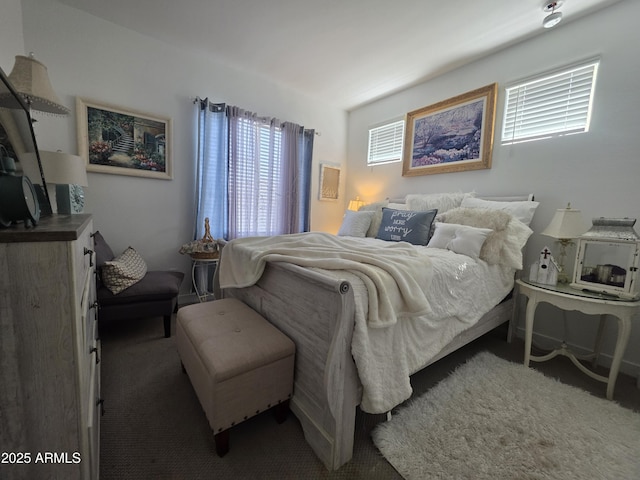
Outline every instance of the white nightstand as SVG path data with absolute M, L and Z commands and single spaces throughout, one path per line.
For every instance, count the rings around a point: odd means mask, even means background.
M 568 356 L 580 370 L 591 377 L 607 384 L 606 396 L 610 401 L 613 397 L 613 393 L 622 358 L 628 342 L 631 330 L 631 321 L 633 316 L 640 311 L 640 301 L 623 301 L 611 296 L 578 290 L 565 284 L 559 284 L 554 286 L 538 284 L 520 279 L 516 281 L 519 293 L 527 297 L 524 364 L 528 367 L 530 361 L 542 362 L 550 359 L 558 355 Z M 545 356 L 535 356 L 531 355 L 533 327 L 537 305 L 544 302 L 548 303 L 566 311 L 576 310 L 591 315 L 600 315 L 600 322 L 595 345 L 593 353 L 588 355 L 575 355 L 565 343 Z M 618 318 L 618 336 L 608 377 L 597 374 L 585 366 L 580 360 L 592 360 L 595 367 L 600 352 L 605 321 L 607 314 Z

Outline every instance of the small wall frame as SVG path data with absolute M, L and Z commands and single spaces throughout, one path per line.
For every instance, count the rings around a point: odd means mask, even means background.
M 339 197 L 340 177 L 340 168 L 338 167 L 326 164 L 321 164 L 320 181 L 319 196 L 319 200 L 326 201 L 337 201 Z

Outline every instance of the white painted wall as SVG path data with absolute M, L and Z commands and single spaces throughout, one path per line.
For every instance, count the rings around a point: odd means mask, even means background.
M 101 231 L 117 254 L 130 244 L 141 253 L 151 269 L 178 269 L 190 274 L 190 260 L 177 253 L 180 246 L 191 239 L 194 219 L 194 120 L 192 100 L 197 96 L 236 105 L 266 116 L 274 116 L 316 129 L 322 134 L 315 137 L 312 215 L 312 229 L 325 230 L 332 228 L 331 219 L 342 216 L 343 204 L 318 202 L 319 164 L 328 160 L 343 167 L 346 156 L 346 128 L 347 114 L 320 101 L 209 59 L 172 47 L 51 0 L 22 0 L 24 46 L 13 45 L 17 51 L 6 54 L 3 47 L 2 67 L 5 71 L 13 66 L 13 55 L 32 51 L 47 66 L 53 87 L 63 103 L 73 111 L 68 117 L 49 117 L 35 113 L 38 120 L 35 129 L 40 149 L 77 153 L 75 100 L 78 96 L 135 110 L 172 118 L 174 179 L 170 181 L 89 172 L 85 212 L 93 214 L 95 227 Z M 182 290 L 190 288 L 186 279 Z M 0 31 L 0 38 L 4 43 L 4 33 Z
M 20 0 L 0 0 L 0 62 L 0 66 L 7 76 L 10 74 L 14 63 L 15 54 L 23 54 L 24 44 L 22 25 L 22 8 Z
M 368 201 L 412 193 L 459 191 L 475 191 L 481 194 L 507 194 L 532 192 L 541 203 L 532 224 L 535 233 L 529 244 L 526 265 L 530 264 L 543 246 L 554 247 L 553 240 L 538 234 L 551 219 L 556 209 L 565 207 L 568 201 L 575 208 L 581 209 L 587 223 L 595 216 L 640 218 L 640 160 L 638 142 L 640 131 L 640 57 L 637 52 L 640 39 L 637 21 L 640 16 L 640 2 L 626 1 L 570 23 L 563 23 L 535 38 L 450 73 L 351 112 L 349 116 L 347 197 L 358 195 Z M 369 127 L 417 109 L 494 82 L 500 84 L 495 139 L 501 136 L 505 85 L 523 78 L 597 55 L 601 55 L 601 65 L 596 88 L 594 109 L 590 133 L 503 147 L 495 141 L 492 168 L 487 170 L 412 177 L 401 177 L 402 165 L 398 163 L 371 168 L 366 166 L 367 138 Z M 567 340 L 591 347 L 595 332 L 595 320 L 571 313 L 567 334 Z M 557 338 L 562 337 L 562 317 L 556 309 L 539 309 L 536 332 Z M 637 320 L 625 359 L 637 366 L 640 362 L 640 319 Z M 607 352 L 612 352 L 615 333 L 612 321 L 606 338 Z

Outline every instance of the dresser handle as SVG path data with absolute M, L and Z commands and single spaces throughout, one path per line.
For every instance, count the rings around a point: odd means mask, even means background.
M 98 310 L 100 305 L 99 304 L 98 300 L 95 300 L 94 302 L 89 305 L 89 307 L 90 309 L 95 308 L 97 310 Z
M 97 404 L 95 405 L 100 407 L 100 412 L 101 416 L 104 416 L 105 412 L 104 405 L 104 399 L 100 398 L 99 398 L 96 403 Z
M 90 257 L 90 267 L 93 267 L 93 255 L 94 251 L 85 247 L 84 248 L 84 255 L 89 255 Z
M 96 353 L 96 361 L 95 359 L 96 364 L 98 364 L 100 363 L 100 359 L 97 353 L 98 349 L 95 346 L 91 348 L 89 353 L 92 354 L 92 353 Z

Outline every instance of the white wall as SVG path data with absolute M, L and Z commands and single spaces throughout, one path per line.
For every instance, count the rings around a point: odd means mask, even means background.
M 0 66 L 6 75 L 10 75 L 16 54 L 23 54 L 24 44 L 22 25 L 22 9 L 20 0 L 0 0 L 0 46 Z
M 481 194 L 507 194 L 532 192 L 541 203 L 532 224 L 535 233 L 529 243 L 526 265 L 530 264 L 543 246 L 555 247 L 552 239 L 539 235 L 556 210 L 571 202 L 573 208 L 581 209 L 587 223 L 596 216 L 640 218 L 640 161 L 638 146 L 640 118 L 640 57 L 637 50 L 640 40 L 637 20 L 640 16 L 640 2 L 626 1 L 576 21 L 565 23 L 532 39 L 450 73 L 351 112 L 349 119 L 348 158 L 347 197 L 358 195 L 368 201 L 412 193 L 459 191 L 475 191 Z M 499 84 L 495 139 L 501 136 L 505 84 L 597 55 L 601 55 L 601 66 L 597 82 L 592 122 L 589 133 L 503 147 L 498 140 L 494 145 L 492 169 L 478 171 L 409 177 L 401 177 L 402 165 L 398 163 L 371 168 L 366 166 L 367 133 L 370 126 L 401 116 L 408 112 L 494 82 Z M 595 333 L 595 320 L 572 313 L 568 317 L 578 321 L 569 322 L 567 337 L 570 342 L 591 346 Z M 562 336 L 562 317 L 556 309 L 539 309 L 536 326 L 537 333 L 558 338 Z M 625 359 L 640 365 L 640 324 L 636 323 Z M 612 352 L 615 330 L 612 323 L 606 341 L 608 352 Z
M 40 149 L 77 153 L 75 98 L 80 96 L 142 112 L 171 117 L 173 124 L 173 157 L 174 179 L 170 181 L 89 172 L 85 212 L 93 214 L 95 227 L 100 230 L 117 253 L 130 245 L 139 250 L 151 269 L 178 269 L 188 273 L 190 266 L 189 259 L 177 253 L 181 245 L 192 239 L 194 216 L 194 120 L 192 100 L 197 96 L 236 105 L 266 116 L 274 116 L 316 129 L 322 134 L 315 137 L 312 215 L 312 229 L 324 231 L 333 227 L 326 220 L 341 216 L 344 205 L 317 201 L 319 164 L 328 160 L 343 166 L 346 156 L 346 113 L 322 102 L 255 76 L 138 34 L 52 0 L 22 0 L 24 26 L 24 51 L 11 52 L 11 56 L 31 51 L 47 66 L 53 87 L 63 103 L 73 111 L 68 117 L 50 117 L 34 114 L 38 119 L 35 129 Z M 190 288 L 186 279 L 182 290 Z M 11 69 L 12 61 L 2 69 Z

